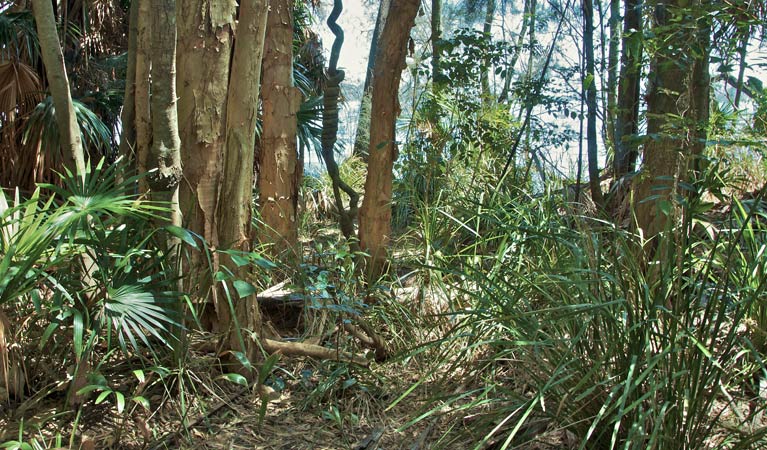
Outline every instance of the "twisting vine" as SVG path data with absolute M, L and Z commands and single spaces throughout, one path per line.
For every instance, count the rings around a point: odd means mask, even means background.
M 337 68 L 337 64 L 344 38 L 344 31 L 336 22 L 343 9 L 342 0 L 334 0 L 333 8 L 327 20 L 327 24 L 335 37 L 331 50 L 324 95 L 323 127 L 321 140 L 322 156 L 331 179 L 336 206 L 339 216 L 339 223 L 342 233 L 347 239 L 351 239 L 355 234 L 353 223 L 358 211 L 359 194 L 340 178 L 338 166 L 335 160 L 334 152 L 339 124 L 339 107 L 340 85 L 345 76 L 344 71 Z M 349 206 L 347 211 L 341 196 L 341 190 L 349 196 Z

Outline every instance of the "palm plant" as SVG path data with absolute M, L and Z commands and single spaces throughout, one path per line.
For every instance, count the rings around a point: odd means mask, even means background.
M 82 179 L 68 174 L 62 177 L 62 186 L 43 185 L 27 200 L 16 199 L 10 205 L 4 194 L 0 195 L 0 304 L 11 315 L 23 314 L 32 305 L 38 316 L 49 323 L 40 340 L 40 345 L 71 348 L 77 363 L 86 369 L 96 345 L 102 342 L 107 348 L 118 347 L 127 352 L 129 346 L 140 356 L 145 348 L 155 353 L 157 345 L 169 346 L 170 327 L 178 322 L 173 312 L 180 299 L 170 262 L 170 250 L 161 250 L 167 240 L 162 229 L 146 225 L 157 220 L 164 206 L 147 202 L 132 194 L 137 177 L 129 177 L 118 183 L 123 165 L 105 165 L 102 161 Z M 58 352 L 63 357 L 69 352 Z

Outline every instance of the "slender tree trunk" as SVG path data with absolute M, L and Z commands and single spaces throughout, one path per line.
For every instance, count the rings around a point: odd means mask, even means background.
M 647 132 L 649 137 L 644 148 L 644 164 L 638 180 L 635 184 L 635 194 L 637 223 L 645 238 L 653 239 L 646 253 L 647 258 L 664 258 L 667 252 L 663 250 L 668 244 L 659 245 L 658 235 L 665 230 L 675 227 L 682 215 L 676 197 L 681 194 L 678 184 L 689 180 L 690 161 L 704 150 L 708 121 L 708 100 L 709 92 L 708 75 L 709 29 L 703 20 L 690 19 L 690 11 L 701 4 L 699 0 L 692 6 L 683 0 L 674 0 L 666 3 L 656 2 L 654 16 L 656 38 L 669 44 L 660 47 L 651 59 L 647 100 L 648 106 L 648 119 Z
M 431 60 L 432 72 L 432 89 L 434 93 L 438 92 L 443 82 L 443 78 L 440 67 L 441 63 L 441 47 L 440 42 L 442 39 L 442 22 L 441 18 L 442 12 L 442 0 L 432 0 L 431 23 L 431 36 L 432 56 Z
M 225 141 L 226 107 L 233 33 L 237 3 L 233 0 L 185 0 L 179 3 L 178 14 L 177 84 L 179 100 L 178 104 L 179 130 L 182 147 L 182 163 L 184 178 L 179 191 L 179 201 L 184 220 L 184 225 L 192 231 L 204 237 L 211 247 L 219 248 L 216 219 L 219 197 L 218 193 Z M 214 253 L 211 268 L 206 257 L 192 253 L 186 271 L 193 275 L 188 277 L 190 284 L 186 289 L 196 297 L 205 298 L 212 293 L 215 310 L 215 318 L 208 311 L 203 317 L 204 323 L 215 331 L 222 332 L 227 330 L 231 321 L 230 309 L 227 301 L 211 288 L 213 283 L 209 273 L 217 271 L 218 259 Z
M 267 20 L 267 33 L 264 45 L 263 84 L 261 95 L 263 106 L 263 131 L 260 144 L 259 202 L 261 207 L 261 218 L 264 223 L 265 228 L 261 234 L 261 240 L 272 244 L 274 254 L 296 251 L 297 239 L 296 201 L 298 193 L 298 180 L 301 174 L 297 172 L 296 114 L 300 105 L 301 98 L 300 93 L 293 85 L 292 77 L 293 45 L 293 31 L 292 2 L 288 0 L 272 0 Z
M 181 178 L 180 140 L 178 130 L 176 83 L 176 19 L 175 0 L 152 0 L 151 79 L 151 98 L 150 102 L 153 139 L 149 163 L 150 168 L 157 170 L 147 178 L 153 199 L 169 203 L 171 210 L 169 219 L 172 225 L 181 226 L 181 216 L 178 207 L 178 188 Z
M 126 162 L 135 168 L 135 155 L 134 151 L 136 143 L 135 105 L 136 83 L 136 68 L 138 33 L 139 1 L 133 0 L 130 7 L 129 29 L 126 77 L 124 100 L 121 115 L 121 124 L 122 130 L 118 154 Z
M 740 101 L 746 66 L 747 66 L 746 61 L 748 47 L 750 35 L 750 27 L 747 27 L 740 40 L 738 51 L 739 57 L 740 57 L 736 91 L 734 101 L 734 105 L 737 110 L 740 106 Z
M 517 62 L 522 52 L 524 41 L 529 29 L 534 33 L 531 27 L 534 23 L 536 10 L 536 0 L 526 0 L 524 4 L 522 23 L 522 27 L 517 38 L 512 57 L 507 67 L 507 71 L 502 90 L 499 96 L 499 102 L 505 102 L 508 100 L 511 84 L 516 68 Z
M 55 108 L 55 115 L 59 131 L 61 148 L 64 166 L 75 171 L 77 175 L 83 176 L 87 170 L 79 127 L 73 105 L 61 47 L 57 32 L 52 3 L 48 0 L 33 0 L 32 5 L 37 28 L 42 58 Z
M 136 138 L 136 144 L 135 148 L 137 169 L 139 173 L 145 174 L 148 170 L 152 128 L 151 123 L 150 98 L 150 72 L 151 66 L 149 53 L 151 46 L 151 13 L 150 0 L 136 0 L 138 4 L 137 37 L 135 87 L 134 95 Z M 139 181 L 139 191 L 144 193 L 150 190 L 145 177 Z
M 592 0 L 583 0 L 582 4 L 584 20 L 584 35 L 583 42 L 586 67 L 586 77 L 583 81 L 583 85 L 586 89 L 587 123 L 587 149 L 590 191 L 592 199 L 599 210 L 604 206 L 600 184 L 600 178 L 598 156 L 596 121 L 597 117 L 597 95 L 595 70 L 593 34 L 594 30 L 593 15 L 593 5 Z
M 609 29 L 610 35 L 608 48 L 607 71 L 607 105 L 605 117 L 606 127 L 607 131 L 606 136 L 608 145 L 614 150 L 615 148 L 615 129 L 617 98 L 617 93 L 619 62 L 619 50 L 621 31 L 620 0 L 610 0 L 610 8 Z
M 256 127 L 263 51 L 268 7 L 266 0 L 243 0 L 240 4 L 238 27 L 229 83 L 226 117 L 226 142 L 223 165 L 223 173 L 220 192 L 223 201 L 219 202 L 218 219 L 219 242 L 225 247 L 245 251 L 251 251 L 251 207 L 253 199 L 253 174 Z M 261 328 L 260 310 L 254 295 L 237 302 L 235 306 L 236 317 L 240 329 L 244 328 L 260 334 Z M 241 349 L 252 362 L 258 355 L 251 339 L 245 340 L 235 327 L 230 326 L 229 345 L 231 349 Z M 221 262 L 242 279 L 253 278 L 246 267 L 239 267 L 227 258 Z
M 640 83 L 643 53 L 642 36 L 642 20 L 641 16 L 642 0 L 625 0 L 620 76 L 619 77 L 617 107 L 615 125 L 613 172 L 614 179 L 618 180 L 636 169 L 636 164 L 638 156 L 638 141 L 637 136 L 639 127 Z M 617 204 L 621 202 L 623 198 L 616 198 Z
M 372 38 L 362 95 L 355 139 L 352 154 L 361 158 L 366 162 L 368 158 L 370 123 L 371 89 L 376 55 L 381 34 L 387 19 L 391 0 L 381 0 L 380 2 Z
M 372 116 L 377 119 L 371 122 L 368 172 L 365 185 L 365 194 L 359 217 L 359 233 L 361 249 L 369 254 L 368 278 L 372 280 L 376 278 L 382 273 L 387 256 L 387 249 L 391 234 L 391 204 L 392 196 L 393 164 L 398 155 L 396 143 L 395 121 L 400 112 L 398 94 L 402 71 L 405 67 L 405 58 L 409 36 L 420 4 L 419 0 L 392 0 L 387 21 L 382 33 L 375 64 L 375 73 L 372 91 Z
M 491 68 L 491 62 L 489 56 L 487 56 L 481 61 L 480 72 L 481 93 L 484 100 L 490 99 L 491 95 L 489 75 Z M 487 0 L 485 20 L 483 26 L 483 33 L 488 43 L 492 42 L 492 27 L 496 9 L 496 0 Z

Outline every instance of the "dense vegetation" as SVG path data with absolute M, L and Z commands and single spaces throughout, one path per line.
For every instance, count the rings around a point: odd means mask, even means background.
M 338 60 L 344 51 L 343 1 L 324 4 L 270 0 L 147 0 L 111 1 L 4 1 L 0 7 L 0 416 L 2 448 L 199 448 L 754 449 L 767 447 L 767 191 L 764 152 L 767 148 L 767 92 L 763 85 L 766 8 L 760 2 L 695 0 L 506 2 L 385 0 L 368 8 L 375 19 L 366 78 L 356 97 Z M 344 123 L 341 107 L 360 100 L 358 123 Z M 334 40 L 322 43 L 317 33 L 327 25 Z M 355 130 L 354 142 L 342 142 L 340 130 Z

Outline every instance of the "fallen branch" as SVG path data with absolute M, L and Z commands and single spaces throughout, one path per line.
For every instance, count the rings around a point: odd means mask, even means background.
M 354 354 L 340 350 L 327 348 L 317 345 L 298 342 L 287 342 L 268 339 L 262 339 L 261 343 L 264 349 L 270 353 L 280 353 L 289 356 L 306 356 L 316 358 L 343 361 L 367 367 L 370 361 L 363 355 Z
M 374 350 L 376 359 L 379 362 L 386 360 L 388 356 L 388 350 L 382 338 L 374 333 L 364 322 L 361 322 L 359 327 L 349 323 L 344 323 L 342 328 L 360 341 L 364 345 Z

